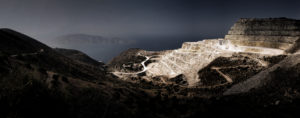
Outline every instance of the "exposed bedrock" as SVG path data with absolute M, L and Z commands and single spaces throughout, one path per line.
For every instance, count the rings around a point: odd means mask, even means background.
M 213 60 L 222 55 L 223 56 L 231 56 L 231 52 L 224 49 L 230 49 L 230 47 L 224 47 L 227 46 L 222 44 L 223 39 L 217 39 L 213 40 L 208 40 L 196 42 L 185 42 L 182 46 L 182 48 L 171 51 L 160 56 L 160 58 L 154 63 L 149 64 L 147 74 L 153 76 L 167 76 L 170 78 L 176 77 L 177 75 L 184 74 L 186 77 L 189 84 L 189 85 L 193 85 L 199 81 L 197 72 L 198 74 L 199 69 L 200 69 L 206 66 Z
M 209 39 L 196 42 L 187 42 L 183 43 L 181 48 L 157 53 L 154 55 L 149 54 L 143 56 L 145 56 L 151 57 L 150 58 L 146 66 L 145 76 L 150 78 L 162 76 L 169 78 L 173 78 L 183 74 L 189 86 L 198 86 L 197 84 L 201 83 L 202 77 L 199 76 L 199 70 L 203 69 L 219 57 L 233 58 L 233 55 L 243 53 L 253 54 L 259 56 L 247 56 L 261 66 L 265 68 L 269 66 L 265 61 L 257 57 L 270 57 L 278 55 L 285 55 L 298 52 L 300 39 L 300 21 L 291 19 L 281 18 L 267 18 L 265 19 L 240 19 L 233 26 L 225 37 L 226 38 L 213 39 Z M 227 80 L 229 84 L 234 83 L 235 79 L 231 80 L 229 76 L 222 72 L 224 69 L 216 66 L 211 68 Z M 169 80 L 163 80 L 162 82 L 164 83 Z M 138 56 L 142 56 L 144 55 L 142 54 Z
M 277 49 L 286 50 L 292 47 L 295 42 L 300 39 L 300 20 L 289 19 L 285 18 L 265 18 L 263 19 L 241 19 L 236 22 L 231 28 L 228 33 L 229 34 L 225 36 L 225 39 L 230 41 L 233 45 L 244 46 L 251 46 L 258 47 L 273 48 Z

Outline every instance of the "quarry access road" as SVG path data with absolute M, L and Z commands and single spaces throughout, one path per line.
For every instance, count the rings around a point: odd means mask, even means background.
M 216 70 L 219 74 L 225 78 L 227 82 L 232 83 L 233 81 L 230 77 L 226 75 L 218 69 L 223 69 L 220 67 L 212 67 L 210 68 Z
M 143 65 L 143 70 L 138 72 L 131 73 L 119 72 L 110 72 L 116 75 L 117 74 L 121 74 L 122 76 L 122 74 L 126 75 L 135 74 L 139 74 L 147 71 L 148 69 L 145 64 L 145 62 L 146 62 L 152 57 L 144 56 L 146 59 L 145 60 L 141 62 L 142 67 Z
M 251 67 L 251 65 L 239 65 L 237 66 L 223 67 L 214 67 L 216 66 L 211 67 L 211 69 L 216 70 L 221 76 L 225 78 L 228 83 L 232 83 L 233 81 L 231 78 L 219 70 L 222 69 L 234 68 L 241 67 Z

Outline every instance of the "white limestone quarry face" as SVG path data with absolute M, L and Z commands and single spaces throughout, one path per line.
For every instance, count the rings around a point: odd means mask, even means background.
M 226 36 L 222 39 L 212 39 L 195 42 L 187 42 L 183 43 L 182 47 L 178 49 L 162 54 L 160 58 L 155 62 L 148 65 L 148 69 L 146 73 L 149 76 L 166 76 L 170 78 L 174 77 L 180 74 L 184 74 L 185 75 L 190 86 L 192 86 L 196 83 L 200 81 L 201 78 L 198 77 L 198 71 L 206 66 L 210 63 L 215 59 L 222 56 L 225 57 L 231 57 L 233 53 L 243 52 L 248 53 L 256 53 L 262 55 L 267 55 L 272 56 L 289 53 L 299 53 L 300 37 L 300 21 L 291 19 L 281 18 L 267 18 L 265 19 L 241 19 L 234 24 L 231 28 Z
M 284 53 L 284 51 L 279 49 L 266 48 L 262 47 L 240 46 L 235 45 L 231 44 L 230 40 L 218 39 L 211 39 L 195 42 L 187 42 L 183 43 L 182 47 L 164 54 L 157 60 L 157 62 L 152 63 L 147 66 L 148 70 L 146 72 L 147 76 L 165 76 L 169 78 L 175 77 L 181 74 L 185 75 L 190 86 L 193 86 L 202 79 L 198 77 L 198 71 L 206 66 L 210 63 L 215 59 L 219 57 L 230 57 L 233 53 L 240 52 L 259 53 L 273 55 L 279 55 Z

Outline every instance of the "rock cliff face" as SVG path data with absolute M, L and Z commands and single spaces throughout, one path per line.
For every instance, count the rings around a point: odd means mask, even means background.
M 259 47 L 272 48 L 284 50 L 290 49 L 292 45 L 300 39 L 300 20 L 296 20 L 283 18 L 269 18 L 267 19 L 241 19 L 236 22 L 233 27 L 229 30 L 228 35 L 225 36 L 225 39 L 230 41 L 232 44 L 240 46 L 250 46 Z
M 250 54 L 249 58 L 256 62 L 265 68 L 267 68 L 269 63 L 262 59 L 261 57 L 270 57 L 278 55 L 285 55 L 289 53 L 297 52 L 299 46 L 300 38 L 300 20 L 296 20 L 284 18 L 264 18 L 262 19 L 239 19 L 232 27 L 229 31 L 225 38 L 213 39 L 209 39 L 196 42 L 187 42 L 183 43 L 181 48 L 174 50 L 165 51 L 155 55 L 153 53 L 143 54 L 147 55 L 152 63 L 148 64 L 145 68 L 146 68 L 145 75 L 149 77 L 155 77 L 162 76 L 168 78 L 173 78 L 179 75 L 183 74 L 187 81 L 189 86 L 195 86 L 202 85 L 202 80 L 198 73 L 198 71 L 202 69 L 219 57 L 226 57 L 230 58 L 234 55 L 242 53 L 246 53 Z M 169 79 L 161 81 L 164 82 Z

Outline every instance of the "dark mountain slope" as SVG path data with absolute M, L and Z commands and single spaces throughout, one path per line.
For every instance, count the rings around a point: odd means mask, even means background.
M 100 62 L 97 61 L 93 59 L 87 55 L 77 50 L 69 49 L 58 48 L 54 48 L 54 50 L 63 55 L 74 60 L 78 60 L 77 61 L 92 65 L 97 66 L 104 66 L 104 63 Z
M 93 80 L 100 79 L 104 79 L 105 77 L 105 73 L 107 73 L 100 68 L 92 65 L 91 65 L 83 63 L 79 63 L 73 60 L 58 53 L 51 48 L 43 44 L 38 41 L 20 33 L 7 29 L 2 29 L 0 30 L 1 38 L 1 42 L 0 51 L 11 59 L 14 59 L 22 61 L 29 64 L 35 65 L 39 67 L 44 70 L 47 70 L 59 73 L 65 74 L 68 76 Z
M 46 51 L 52 50 L 47 46 L 43 44 L 38 41 L 31 38 L 25 35 L 18 32 L 14 31 L 10 29 L 0 29 L 0 39 L 1 37 L 0 44 L 1 44 L 0 49 L 2 53 L 11 54 L 30 53 L 37 52 L 41 49 L 43 49 Z
M 7 29 L 0 29 L 1 34 L 0 53 L 0 117 L 20 117 L 24 118 L 41 117 L 100 117 L 104 116 L 111 117 L 115 117 L 121 114 L 125 116 L 129 117 L 133 114 L 125 104 L 129 100 L 137 100 L 146 95 L 146 94 L 137 88 L 121 81 L 115 78 L 109 74 L 101 67 L 71 59 L 57 52 L 45 45 L 29 37 L 17 32 Z

